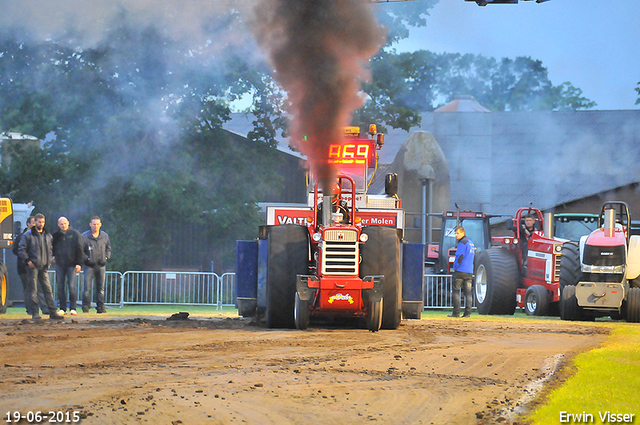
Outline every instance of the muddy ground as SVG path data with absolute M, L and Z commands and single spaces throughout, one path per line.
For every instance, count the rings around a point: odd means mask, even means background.
M 600 326 L 554 321 L 486 320 L 474 315 L 471 319 L 451 319 L 404 321 L 399 329 L 372 333 L 356 327 L 357 323 L 340 327 L 327 323 L 316 323 L 307 331 L 267 329 L 249 319 L 233 317 L 191 317 L 185 321 L 170 321 L 157 317 L 111 319 L 106 315 L 80 315 L 73 322 L 68 318 L 62 323 L 27 324 L 19 320 L 0 319 L 0 404 L 4 422 L 8 412 L 55 412 L 59 420 L 65 412 L 76 413 L 85 424 L 240 424 L 344 424 L 353 423 L 478 424 L 523 422 L 516 413 L 526 411 L 527 404 L 544 384 L 555 380 L 553 373 L 577 353 L 591 349 L 602 342 L 608 329 Z

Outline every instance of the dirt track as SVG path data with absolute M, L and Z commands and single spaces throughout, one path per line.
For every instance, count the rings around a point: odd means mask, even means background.
M 174 321 L 147 318 L 117 319 L 80 315 L 75 323 L 21 324 L 21 320 L 0 320 L 1 350 L 0 404 L 4 422 L 7 411 L 78 412 L 86 424 L 172 423 L 193 424 L 207 423 L 292 424 L 304 423 L 337 424 L 373 422 L 385 424 L 413 423 L 434 424 L 493 424 L 501 417 L 510 424 L 538 381 L 561 362 L 600 343 L 608 330 L 602 327 L 554 321 L 539 322 L 485 321 L 475 316 L 470 320 L 456 319 L 405 321 L 398 330 L 373 333 L 360 329 L 318 324 L 307 331 L 269 330 L 241 318 L 205 318 Z

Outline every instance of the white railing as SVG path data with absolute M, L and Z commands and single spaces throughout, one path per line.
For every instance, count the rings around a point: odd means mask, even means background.
M 105 278 L 105 304 L 122 307 L 126 304 L 167 304 L 190 305 L 210 305 L 220 309 L 224 306 L 235 306 L 236 284 L 235 273 L 225 273 L 220 276 L 215 273 L 207 272 L 132 271 L 122 273 L 115 271 L 107 271 Z M 452 308 L 452 275 L 444 275 L 424 274 L 424 309 L 443 309 Z M 77 274 L 76 284 L 78 301 L 82 300 L 83 285 L 83 271 Z M 55 277 L 55 271 L 49 270 L 49 276 L 54 297 L 57 302 L 57 287 Z M 94 299 L 95 283 L 92 287 L 91 299 Z M 461 303 L 462 309 L 465 303 L 464 297 Z
M 448 309 L 453 307 L 452 298 L 453 280 L 452 275 L 446 275 L 424 274 L 424 309 Z M 465 308 L 465 300 L 462 296 L 461 304 L 461 308 Z M 473 304 L 475 308 L 475 298 Z
M 155 304 L 210 305 L 220 309 L 224 306 L 235 306 L 235 273 L 226 273 L 219 277 L 216 273 L 202 272 L 137 271 L 128 271 L 124 273 L 113 271 L 107 271 L 105 278 L 105 304 L 122 307 L 126 304 Z M 84 287 L 83 280 L 83 271 L 77 275 L 76 285 L 78 301 L 81 301 Z M 57 298 L 56 271 L 50 270 L 49 275 L 50 281 L 55 301 Z M 95 283 L 92 287 L 91 299 L 94 300 Z
M 120 305 L 120 288 L 122 280 L 122 273 L 115 271 L 107 271 L 105 274 L 105 304 L 110 305 Z M 75 282 L 77 295 L 77 300 L 81 302 L 84 289 L 84 272 L 77 273 Z M 57 293 L 56 270 L 49 270 L 48 274 L 53 295 L 54 301 L 58 301 Z M 94 300 L 95 286 L 95 282 L 92 286 L 91 296 L 91 300 Z

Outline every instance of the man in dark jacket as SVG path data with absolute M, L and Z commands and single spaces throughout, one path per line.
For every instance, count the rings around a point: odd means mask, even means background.
M 96 286 L 96 299 L 97 313 L 106 313 L 104 303 L 106 264 L 111 255 L 111 249 L 109 237 L 105 232 L 101 231 L 101 219 L 95 215 L 90 222 L 90 229 L 82 234 L 83 238 L 84 254 L 84 280 L 83 305 L 83 312 L 88 314 L 91 303 L 91 298 L 92 284 L 95 277 Z
M 27 266 L 25 262 L 20 259 L 18 250 L 20 241 L 24 233 L 31 229 L 35 224 L 35 217 L 29 216 L 27 220 L 26 227 L 21 233 L 17 235 L 12 247 L 12 253 L 18 257 L 16 262 L 17 266 L 17 271 L 23 285 L 26 312 L 30 315 L 32 314 L 32 310 L 27 294 L 28 283 L 27 282 Z M 43 314 L 49 314 L 49 311 L 43 295 L 41 286 L 38 284 L 37 295 L 38 303 Z
M 458 242 L 456 249 L 455 260 L 453 266 L 454 273 L 453 288 L 453 313 L 448 317 L 459 317 L 461 301 L 460 296 L 461 287 L 464 289 L 465 303 L 465 309 L 463 317 L 470 317 L 473 302 L 472 291 L 472 280 L 474 268 L 475 245 L 466 237 L 464 227 L 458 226 L 455 230 L 455 235 Z
M 58 221 L 59 230 L 53 234 L 53 253 L 55 261 L 59 308 L 58 314 L 65 315 L 67 307 L 67 294 L 66 287 L 68 287 L 70 315 L 76 315 L 77 290 L 76 275 L 80 272 L 83 261 L 83 238 L 80 232 L 70 227 L 69 220 L 65 217 L 60 217 Z
M 30 303 L 32 309 L 31 314 L 33 320 L 37 321 L 41 320 L 38 310 L 37 303 L 37 289 L 39 283 L 41 285 L 47 306 L 49 310 L 49 315 L 52 320 L 62 320 L 65 316 L 57 315 L 47 271 L 52 260 L 52 236 L 48 233 L 44 227 L 45 223 L 45 218 L 43 214 L 35 214 L 35 224 L 31 229 L 24 233 L 20 241 L 18 250 L 19 258 L 27 264 L 27 288 L 25 292 L 25 302 Z

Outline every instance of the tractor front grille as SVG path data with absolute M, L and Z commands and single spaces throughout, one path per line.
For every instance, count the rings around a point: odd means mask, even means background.
M 322 273 L 326 275 L 358 275 L 359 249 L 357 239 L 357 232 L 354 230 L 331 229 L 324 232 L 324 241 L 322 253 Z
M 559 282 L 560 277 L 561 263 L 561 255 L 553 255 L 554 259 L 555 259 L 554 264 L 554 277 L 553 281 L 555 282 Z

